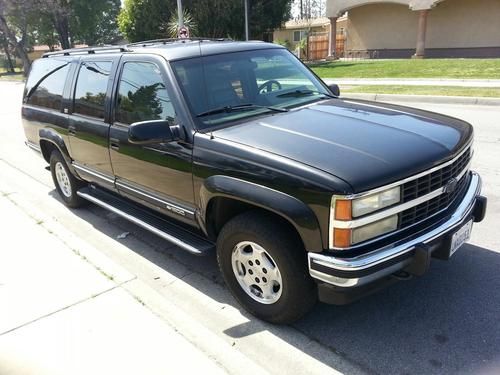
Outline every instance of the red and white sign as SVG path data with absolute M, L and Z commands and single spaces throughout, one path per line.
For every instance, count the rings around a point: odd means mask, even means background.
M 189 29 L 185 26 L 183 26 L 179 28 L 178 33 L 178 38 L 183 39 L 188 39 L 190 36 Z

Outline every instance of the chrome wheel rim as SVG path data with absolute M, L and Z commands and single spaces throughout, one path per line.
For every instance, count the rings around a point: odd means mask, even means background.
M 67 174 L 65 169 L 61 162 L 57 162 L 55 165 L 55 173 L 58 185 L 60 189 L 64 196 L 68 197 L 66 198 L 71 198 L 72 193 L 71 190 L 71 185 L 68 174 Z
M 237 244 L 233 249 L 231 261 L 234 274 L 238 282 L 247 295 L 256 301 L 263 304 L 272 304 L 278 301 L 282 293 L 283 287 L 281 274 L 276 263 L 269 253 L 259 245 L 253 242 L 248 241 L 244 241 Z

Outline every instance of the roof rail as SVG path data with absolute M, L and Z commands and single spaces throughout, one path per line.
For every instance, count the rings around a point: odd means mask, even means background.
M 77 48 L 69 49 L 53 52 L 44 53 L 41 57 L 45 58 L 53 56 L 66 56 L 82 54 L 94 54 L 97 52 L 109 52 L 113 51 L 120 52 L 127 52 L 131 51 L 126 47 L 128 46 L 109 46 L 95 47 Z
M 145 46 L 159 44 L 163 44 L 179 42 L 196 41 L 200 42 L 211 41 L 234 41 L 229 38 L 216 38 L 196 37 L 192 37 L 188 38 L 167 38 L 150 40 L 131 43 L 126 46 Z

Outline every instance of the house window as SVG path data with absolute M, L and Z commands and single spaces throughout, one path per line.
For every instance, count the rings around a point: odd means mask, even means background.
M 295 42 L 299 42 L 307 36 L 307 34 L 305 30 L 300 30 L 298 31 L 294 31 L 293 36 L 293 41 Z

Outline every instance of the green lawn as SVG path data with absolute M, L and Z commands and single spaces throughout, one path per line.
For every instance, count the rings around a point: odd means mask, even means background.
M 0 68 L 0 80 L 23 80 L 24 78 L 23 74 L 21 69 L 16 68 L 14 73 L 6 72 L 8 71 L 4 68 Z
M 500 59 L 427 59 L 417 60 L 407 59 L 405 60 L 372 60 L 350 61 L 339 61 L 316 64 L 309 65 L 321 78 L 441 78 L 464 79 L 500 79 Z
M 433 86 L 396 86 L 374 85 L 364 85 L 360 86 L 341 87 L 341 94 L 356 93 L 389 94 L 410 95 L 427 95 L 458 96 L 481 97 L 495 97 L 500 98 L 500 88 L 477 88 L 455 87 Z

